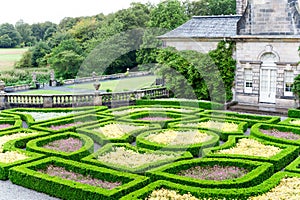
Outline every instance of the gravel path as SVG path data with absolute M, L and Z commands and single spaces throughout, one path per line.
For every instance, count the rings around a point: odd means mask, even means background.
M 59 200 L 59 199 L 52 197 L 43 193 L 35 192 L 37 191 L 32 190 L 13 184 L 9 181 L 0 181 L 0 200 Z

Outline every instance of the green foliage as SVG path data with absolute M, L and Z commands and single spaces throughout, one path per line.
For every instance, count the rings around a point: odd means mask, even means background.
M 15 28 L 19 33 L 21 37 L 21 44 L 24 46 L 31 46 L 35 44 L 36 40 L 36 38 L 32 35 L 32 31 L 31 26 L 27 23 L 26 23 L 22 20 L 18 20 L 20 21 L 16 22 Z
M 16 68 L 31 68 L 32 66 L 32 52 L 29 50 L 27 51 L 23 54 L 21 58 L 15 65 Z
M 292 91 L 295 95 L 298 100 L 299 103 L 300 101 L 300 74 L 298 75 L 294 78 L 294 82 L 292 87 Z
M 3 48 L 11 48 L 15 47 L 20 44 L 21 40 L 21 36 L 19 32 L 17 31 L 13 25 L 8 23 L 5 23 L 0 25 L 0 47 Z
M 35 67 L 39 67 L 45 55 L 51 52 L 51 50 L 49 46 L 48 47 L 47 43 L 43 42 L 39 42 L 31 49 L 29 50 L 32 51 L 32 60 L 31 58 L 32 66 Z

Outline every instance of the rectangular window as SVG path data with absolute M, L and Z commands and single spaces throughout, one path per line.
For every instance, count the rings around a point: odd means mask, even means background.
M 284 80 L 285 80 L 284 85 L 284 96 L 293 96 L 292 89 L 293 84 L 294 80 L 294 72 L 292 71 L 285 71 L 285 75 Z
M 252 69 L 245 69 L 244 72 L 244 81 L 245 79 L 244 88 L 244 92 L 247 93 L 252 93 L 253 83 L 253 78 Z

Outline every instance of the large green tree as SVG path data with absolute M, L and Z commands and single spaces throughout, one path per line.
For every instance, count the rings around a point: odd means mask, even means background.
M 16 24 L 15 26 L 17 31 L 18 31 L 21 37 L 21 42 L 22 46 L 30 46 L 34 45 L 36 41 L 35 37 L 32 36 L 32 32 L 31 27 L 27 22 L 26 24 L 23 20 L 19 20 Z
M 6 48 L 8 47 L 10 48 L 15 47 L 20 44 L 21 40 L 21 35 L 19 33 L 12 24 L 6 23 L 0 25 L 0 39 L 3 41 L 0 41 L 0 45 L 2 44 L 4 46 L 0 46 Z M 7 46 L 8 45 L 10 46 Z

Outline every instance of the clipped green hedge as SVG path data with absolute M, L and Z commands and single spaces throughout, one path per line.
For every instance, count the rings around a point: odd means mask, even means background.
M 195 118 L 192 116 L 181 114 L 169 112 L 168 111 L 164 112 L 150 112 L 144 111 L 142 112 L 141 112 L 130 114 L 126 116 L 121 117 L 117 119 L 119 121 L 135 123 L 152 124 L 158 124 L 162 127 L 160 128 L 165 128 L 167 127 L 169 123 L 173 122 L 189 120 Z M 139 119 L 144 117 L 167 117 L 172 119 L 158 121 L 144 120 Z
M 300 139 L 296 140 L 292 140 L 281 138 L 276 137 L 265 134 L 260 131 L 261 129 L 266 130 L 270 130 L 274 129 L 283 132 L 291 132 L 300 136 L 300 127 L 298 128 L 293 127 L 289 126 L 279 125 L 265 124 L 259 123 L 252 126 L 250 133 L 250 135 L 256 138 L 259 138 L 264 140 L 278 143 L 285 144 L 300 146 Z
M 219 103 L 207 101 L 203 101 L 199 100 L 200 101 L 194 100 L 185 100 L 177 99 L 179 100 L 173 99 L 159 100 L 136 100 L 136 105 L 168 105 L 177 106 L 192 107 L 206 109 L 212 110 L 211 109 L 217 110 L 221 110 L 224 109 L 224 105 Z
M 226 141 L 227 140 L 229 135 L 244 135 L 245 131 L 247 130 L 248 126 L 247 122 L 236 121 L 232 120 L 213 118 L 209 118 L 203 117 L 205 118 L 201 118 L 194 120 L 187 120 L 182 122 L 178 122 L 170 123 L 167 125 L 171 128 L 197 128 L 201 130 L 208 130 L 216 132 L 220 137 L 220 138 L 222 141 Z M 239 125 L 238 126 L 238 130 L 236 131 L 229 132 L 225 131 L 221 131 L 220 129 L 214 127 L 206 128 L 201 127 L 198 125 L 196 124 L 203 122 L 207 122 L 207 121 L 226 122 L 227 122 Z M 192 126 L 192 124 L 195 124 L 195 126 Z
M 96 142 L 101 145 L 103 145 L 107 143 L 131 143 L 135 140 L 136 136 L 145 131 L 159 129 L 160 127 L 159 125 L 151 124 L 146 124 L 144 125 L 140 123 L 139 124 L 121 122 L 107 121 L 108 122 L 103 122 L 99 123 L 89 126 L 77 129 L 78 134 L 79 133 L 84 134 L 90 137 Z M 92 130 L 94 129 L 102 127 L 103 127 L 110 124 L 122 124 L 138 126 L 144 127 L 143 128 L 136 130 L 128 132 L 121 137 L 117 138 L 110 138 L 99 132 Z
M 49 132 L 54 133 L 66 132 L 69 131 L 76 132 L 76 129 L 82 127 L 105 121 L 108 121 L 114 119 L 111 117 L 107 116 L 103 116 L 95 114 L 87 114 L 85 115 L 79 116 L 66 118 L 58 120 L 49 120 L 46 122 L 38 124 L 36 124 L 30 127 L 31 128 L 37 130 Z M 77 125 L 59 129 L 60 130 L 55 130 L 50 127 L 53 126 L 57 126 L 69 124 L 73 123 L 77 123 L 75 122 L 82 122 L 81 124 L 77 124 Z
M 11 130 L 18 129 L 22 127 L 22 121 L 17 119 L 10 118 L 6 119 L 0 119 L 0 125 L 3 124 L 8 124 L 11 126 L 7 128 L 4 128 L 0 129 L 0 132 L 8 131 Z
M 14 113 L 5 113 L 5 110 L 3 110 L 2 112 L 1 110 L 0 116 L 0 120 L 13 119 L 17 120 L 21 120 L 21 117 L 18 115 Z
M 242 188 L 225 189 L 213 188 L 204 188 L 188 186 L 175 183 L 163 180 L 156 181 L 148 185 L 143 188 L 122 197 L 120 200 L 138 200 L 147 198 L 154 190 L 158 190 L 162 188 L 176 191 L 180 194 L 185 194 L 189 193 L 195 197 L 200 198 L 214 199 L 239 200 L 246 200 L 250 197 L 257 196 L 266 193 L 278 185 L 283 178 L 288 177 L 296 177 L 300 178 L 299 174 L 287 172 L 278 172 L 270 178 L 266 180 L 258 185 L 252 187 Z
M 117 118 L 120 117 L 135 113 L 143 111 L 158 112 L 168 112 L 180 114 L 192 115 L 197 113 L 200 112 L 204 111 L 203 109 L 199 109 L 191 107 L 182 106 L 164 105 L 142 105 L 138 106 L 129 106 L 116 108 L 107 110 L 106 112 L 112 115 Z
M 109 168 L 127 172 L 143 174 L 146 171 L 155 167 L 163 165 L 167 163 L 173 162 L 179 160 L 185 159 L 189 159 L 193 158 L 192 154 L 188 152 L 175 152 L 179 154 L 179 155 L 174 158 L 158 161 L 154 161 L 150 163 L 143 164 L 137 167 L 133 167 L 131 168 L 126 166 L 118 165 L 112 163 L 108 163 L 103 161 L 97 160 L 97 156 L 105 154 L 111 152 L 114 148 L 119 147 L 123 147 L 128 150 L 130 150 L 143 154 L 151 153 L 152 154 L 156 154 L 160 155 L 161 154 L 165 155 L 174 154 L 174 152 L 164 151 L 154 151 L 146 149 L 134 147 L 129 144 L 123 143 L 115 144 L 117 143 L 114 144 L 107 144 L 103 147 L 93 154 L 81 159 L 81 161 L 86 163 L 102 167 L 107 167 Z
M 287 118 L 284 120 L 278 123 L 280 125 L 291 126 L 300 128 L 300 119 L 298 118 L 289 118 L 291 117 Z M 297 121 L 297 123 L 299 119 L 299 125 L 298 123 L 294 124 L 292 124 L 293 121 Z
M 26 148 L 26 145 L 28 141 L 41 137 L 47 136 L 52 133 L 46 132 L 42 132 L 34 130 L 21 128 L 20 129 L 10 130 L 11 131 L 1 132 L 0 135 L 0 139 L 1 141 L 1 136 L 11 135 L 21 133 L 36 133 L 36 134 L 23 137 L 6 142 L 3 146 L 4 151 L 8 151 L 13 150 L 22 149 Z
M 270 163 L 253 161 L 237 159 L 217 158 L 202 158 L 200 159 L 184 160 L 168 164 L 158 168 L 151 170 L 147 171 L 146 174 L 151 177 L 152 180 L 166 180 L 184 185 L 188 185 L 196 187 L 209 188 L 223 188 L 221 189 L 230 188 L 237 188 L 254 186 L 259 184 L 273 175 L 274 171 L 273 164 Z M 181 170 L 185 170 L 189 169 L 193 167 L 200 166 L 204 167 L 207 166 L 231 166 L 243 168 L 249 170 L 249 173 L 239 178 L 232 179 L 219 181 L 215 180 L 206 180 L 188 177 L 177 175 Z
M 208 110 L 198 114 L 200 115 L 198 116 L 203 117 L 218 118 L 237 121 L 242 121 L 247 122 L 249 127 L 250 127 L 257 123 L 266 123 L 275 124 L 281 121 L 279 116 L 266 116 L 250 114 L 241 114 L 236 112 L 220 111 L 212 110 Z
M 56 120 L 68 118 L 88 114 L 94 114 L 98 112 L 107 110 L 107 107 L 103 106 L 96 106 L 92 107 L 83 107 L 63 108 L 16 108 L 2 111 L 6 114 L 14 114 L 18 116 L 23 120 L 30 126 L 34 124 L 38 124 L 43 123 L 49 121 L 49 120 L 40 120 L 38 121 L 33 118 L 30 114 L 24 113 L 26 112 L 30 113 L 31 112 L 50 113 L 70 113 L 69 115 L 60 117 L 55 117 L 51 119 L 50 120 Z M 71 113 L 73 112 L 79 112 L 77 113 Z
M 190 129 L 186 128 L 183 128 L 179 129 L 166 129 L 160 130 L 148 131 L 137 136 L 136 141 L 136 145 L 139 147 L 148 149 L 153 150 L 174 151 L 188 151 L 194 156 L 200 156 L 202 152 L 202 149 L 219 145 L 219 136 L 215 133 L 210 131 L 194 129 L 190 128 Z M 212 136 L 212 138 L 206 142 L 193 144 L 185 145 L 167 145 L 149 141 L 145 139 L 145 138 L 151 134 L 160 133 L 160 132 L 169 131 L 167 130 L 184 131 L 193 130 L 197 130 L 201 132 L 203 132 L 211 136 Z
M 286 166 L 293 160 L 298 157 L 300 150 L 300 148 L 296 146 L 282 144 L 270 142 L 251 137 L 245 136 L 229 136 L 228 141 L 222 145 L 221 146 L 205 149 L 204 148 L 203 153 L 205 157 L 214 158 L 224 158 L 243 159 L 256 161 L 267 162 L 274 164 L 274 168 L 276 172 L 282 169 Z M 252 156 L 237 154 L 228 154 L 214 153 L 220 150 L 227 149 L 232 148 L 230 147 L 235 147 L 239 139 L 243 139 L 241 138 L 249 138 L 257 140 L 262 143 L 266 145 L 270 145 L 281 148 L 281 152 L 271 157 L 267 158 L 268 157 Z
M 115 200 L 146 185 L 150 180 L 146 177 L 137 175 L 94 166 L 78 162 L 63 159 L 55 157 L 50 157 L 45 159 L 12 168 L 9 174 L 9 179 L 15 184 L 54 196 L 62 199 L 75 200 L 82 199 L 89 200 L 102 199 Z M 90 175 L 91 177 L 110 182 L 122 182 L 122 185 L 110 190 L 81 183 L 57 177 L 52 177 L 37 171 L 46 167 L 52 164 L 60 167 L 64 167 L 66 170 L 85 175 Z
M 290 172 L 297 173 L 300 175 L 300 166 L 299 168 L 300 164 L 300 157 L 297 158 L 286 167 L 284 171 Z
M 43 137 L 32 140 L 27 143 L 27 147 L 26 150 L 33 152 L 41 153 L 46 155 L 49 156 L 55 156 L 73 160 L 79 160 L 84 157 L 91 154 L 92 151 L 93 153 L 94 148 L 94 144 L 93 140 L 89 137 L 84 135 L 70 132 L 66 132 L 66 133 L 57 134 Z M 81 140 L 83 145 L 82 146 L 79 150 L 72 152 L 66 152 L 48 149 L 47 148 L 43 148 L 43 146 L 49 143 L 57 140 L 66 139 L 70 138 L 70 137 L 79 139 Z
M 288 109 L 288 117 L 293 118 L 300 118 L 300 110 L 298 109 Z
M 42 158 L 46 156 L 42 154 L 39 154 L 22 150 L 6 150 L 3 152 L 15 151 L 22 154 L 24 154 L 29 157 L 23 160 L 15 161 L 16 162 L 6 163 L 0 162 L 0 180 L 7 180 L 8 178 L 9 173 L 9 169 L 15 166 L 23 164 L 37 160 Z

